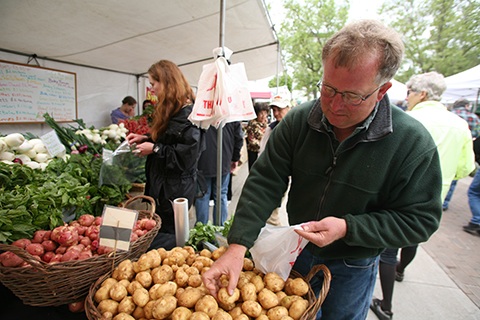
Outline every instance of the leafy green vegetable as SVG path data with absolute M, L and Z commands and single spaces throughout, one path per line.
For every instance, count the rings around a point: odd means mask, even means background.
M 189 238 L 185 245 L 187 246 L 191 246 L 198 251 L 198 245 L 203 241 L 209 242 L 218 246 L 215 236 L 215 232 L 221 232 L 224 237 L 226 237 L 231 226 L 233 221 L 233 215 L 229 220 L 225 221 L 224 226 L 219 226 L 213 225 L 212 221 L 208 221 L 208 223 L 204 224 L 201 222 L 197 222 L 194 228 L 190 229 L 189 234 Z

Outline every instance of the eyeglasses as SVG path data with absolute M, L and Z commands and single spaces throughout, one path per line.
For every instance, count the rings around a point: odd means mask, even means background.
M 318 89 L 319 88 L 322 95 L 328 98 L 333 98 L 337 93 L 341 94 L 343 101 L 347 104 L 355 106 L 359 105 L 364 101 L 368 99 L 371 96 L 378 90 L 383 86 L 383 84 L 381 85 L 370 94 L 364 97 L 359 94 L 351 92 L 346 91 L 344 92 L 340 92 L 338 91 L 334 88 L 328 85 L 321 83 L 321 79 L 317 84 Z

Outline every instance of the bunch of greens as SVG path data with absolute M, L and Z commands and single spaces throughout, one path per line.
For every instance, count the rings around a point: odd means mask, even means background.
M 194 228 L 190 229 L 189 234 L 189 238 L 185 245 L 188 246 L 192 246 L 197 252 L 202 241 L 208 242 L 217 246 L 219 246 L 216 240 L 215 235 L 216 232 L 220 232 L 224 237 L 227 237 L 229 231 L 233 221 L 233 215 L 229 220 L 225 221 L 224 226 L 215 226 L 210 220 L 206 225 L 201 222 L 197 222 Z
M 9 243 L 22 238 L 31 238 L 36 230 L 50 230 L 63 224 L 62 218 L 64 210 L 75 212 L 76 218 L 84 214 L 101 215 L 105 204 L 117 205 L 123 201 L 132 185 L 106 185 L 98 186 L 98 180 L 102 159 L 93 155 L 80 154 L 71 156 L 67 162 L 60 159 L 55 159 L 51 161 L 44 171 L 32 169 L 22 165 L 8 165 L 0 162 L 0 242 Z

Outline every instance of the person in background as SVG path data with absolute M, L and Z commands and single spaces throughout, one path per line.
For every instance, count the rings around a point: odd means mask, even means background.
M 195 200 L 195 208 L 197 221 L 207 225 L 209 218 L 209 201 L 213 193 L 214 204 L 213 212 L 213 221 L 214 225 L 223 226 L 227 219 L 228 213 L 227 194 L 229 182 L 231 178 L 231 174 L 237 167 L 240 156 L 240 152 L 243 145 L 243 135 L 240 121 L 227 123 L 222 130 L 222 166 L 221 170 L 222 174 L 221 187 L 221 214 L 220 221 L 217 221 L 217 150 L 217 129 L 211 125 L 205 134 L 206 148 L 199 159 L 198 168 L 202 173 L 205 178 L 207 186 L 207 193 L 201 198 Z
M 135 116 L 135 108 L 137 104 L 137 102 L 134 98 L 130 96 L 126 96 L 122 101 L 122 106 L 112 111 L 110 117 L 111 115 L 111 120 L 113 124 L 118 124 L 119 120 L 121 120 L 129 118 Z
M 261 155 L 265 148 L 267 142 L 273 130 L 290 110 L 291 108 L 291 103 L 286 99 L 282 99 L 279 95 L 269 104 L 275 118 L 275 121 L 271 122 L 268 126 L 262 139 L 260 145 L 259 156 Z M 280 208 L 282 204 L 286 198 L 287 192 L 285 192 L 284 196 L 281 201 L 280 205 L 273 211 L 270 217 L 267 221 L 268 224 L 280 226 L 281 224 L 281 220 L 279 216 Z
M 460 179 L 469 175 L 475 167 L 471 133 L 466 121 L 447 110 L 445 106 L 439 102 L 443 93 L 446 89 L 446 84 L 443 75 L 436 72 L 430 72 L 425 74 L 415 75 L 406 83 L 407 89 L 407 102 L 408 114 L 422 123 L 432 136 L 437 146 L 439 152 L 443 184 L 441 196 L 441 201 L 445 199 L 453 179 Z M 371 308 L 380 320 L 392 319 L 392 299 L 395 280 L 403 282 L 405 269 L 415 257 L 418 244 L 401 248 L 400 261 L 397 261 L 398 249 L 388 249 L 380 255 L 379 273 L 382 290 L 383 300 L 373 298 Z
M 142 106 L 142 111 L 144 112 L 149 105 L 153 105 L 153 103 L 149 100 L 144 100 Z
M 284 195 L 291 176 L 291 186 L 288 195 L 287 211 L 290 225 L 302 225 L 294 231 L 307 240 L 308 244 L 299 254 L 292 268 L 303 276 L 307 275 L 315 265 L 324 264 L 333 274 L 329 291 L 317 315 L 321 320 L 364 320 L 367 316 L 376 280 L 379 256 L 387 247 L 394 248 L 409 246 L 427 240 L 438 228 L 442 211 L 440 198 L 442 181 L 437 148 L 430 134 L 421 123 L 390 103 L 387 92 L 392 86 L 391 80 L 401 64 L 404 48 L 400 35 L 377 20 L 359 20 L 345 26 L 325 43 L 322 54 L 323 75 L 318 85 L 321 94 L 320 99 L 304 103 L 291 109 L 273 131 L 262 155 L 257 159 L 244 185 L 228 236 L 229 249 L 201 276 L 205 286 L 215 298 L 221 285 L 220 276 L 229 276 L 227 291 L 231 295 L 237 285 L 245 253 L 253 245 L 265 223 Z M 320 271 L 309 281 L 313 291 L 317 297 L 322 287 L 324 276 Z
M 145 166 L 146 176 L 145 195 L 155 198 L 156 206 L 156 212 L 160 217 L 162 221 L 160 230 L 150 247 L 151 249 L 162 247 L 168 250 L 176 246 L 174 213 L 172 203 L 176 198 L 187 198 L 189 207 L 193 204 L 196 187 L 197 164 L 200 156 L 205 147 L 203 136 L 204 132 L 187 119 L 193 109 L 194 94 L 186 78 L 176 64 L 167 60 L 161 60 L 151 66 L 148 71 L 149 80 L 153 90 L 158 98 L 158 102 L 155 107 L 151 129 L 151 135 L 129 134 L 126 138 L 130 145 L 136 145 L 134 152 L 141 157 L 147 157 Z
M 475 140 L 479 136 L 480 132 L 480 121 L 477 115 L 471 112 L 469 106 L 469 101 L 465 99 L 461 99 L 454 102 L 451 112 L 457 115 L 463 119 L 467 122 L 473 138 Z M 458 180 L 453 180 L 450 187 L 449 191 L 443 203 L 443 209 L 444 211 L 448 210 L 449 205 Z
M 268 125 L 268 114 L 269 108 L 267 103 L 260 103 L 256 102 L 254 106 L 257 118 L 249 121 L 248 125 L 246 126 L 247 140 L 248 166 L 249 164 L 249 170 L 250 170 L 257 158 L 260 147 L 260 143 Z

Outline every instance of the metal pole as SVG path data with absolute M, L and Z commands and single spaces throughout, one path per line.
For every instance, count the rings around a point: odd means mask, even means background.
M 222 204 L 221 200 L 222 178 L 222 160 L 223 138 L 223 129 L 224 121 L 222 121 L 219 126 L 217 130 L 217 175 L 216 180 L 217 184 L 216 199 L 216 206 L 217 212 L 215 213 L 217 218 L 216 220 L 218 225 L 222 226 L 221 219 L 221 212 Z M 222 49 L 221 54 L 223 57 L 225 54 L 225 46 L 224 42 L 225 36 L 225 8 L 226 0 L 220 0 L 220 36 L 219 40 L 221 49 Z

